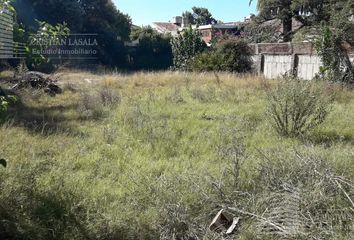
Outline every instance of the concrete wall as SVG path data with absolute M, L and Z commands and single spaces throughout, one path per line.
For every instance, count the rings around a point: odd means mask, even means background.
M 279 43 L 277 44 L 254 44 L 250 45 L 254 55 L 253 54 L 254 67 L 259 74 L 263 74 L 267 78 L 276 78 L 282 75 L 292 73 L 305 80 L 310 80 L 314 78 L 319 71 L 322 64 L 320 57 L 317 54 L 312 43 L 300 43 L 296 44 L 286 43 Z M 351 60 L 354 61 L 354 47 L 350 45 L 346 46 L 346 48 L 351 57 Z
M 268 78 L 275 78 L 283 74 L 287 73 L 291 73 L 292 67 L 292 60 L 291 56 L 285 55 L 265 55 L 263 59 L 264 59 L 264 61 L 263 74 Z
M 298 55 L 297 75 L 298 77 L 306 80 L 310 80 L 314 78 L 319 72 L 321 65 L 322 67 L 322 62 L 319 56 L 317 55 Z

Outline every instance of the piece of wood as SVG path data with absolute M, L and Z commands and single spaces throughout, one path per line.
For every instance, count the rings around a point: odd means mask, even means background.
M 233 222 L 233 218 L 231 214 L 227 212 L 223 209 L 221 209 L 214 218 L 212 222 L 209 226 L 209 229 L 212 231 L 219 232 L 226 231 L 229 229 Z
M 236 229 L 237 225 L 239 224 L 240 218 L 233 218 L 233 221 L 231 225 L 227 230 L 226 234 L 229 235 L 233 233 Z

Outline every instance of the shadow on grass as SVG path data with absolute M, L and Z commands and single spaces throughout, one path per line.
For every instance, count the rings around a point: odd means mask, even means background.
M 55 193 L 40 194 L 35 192 L 30 193 L 30 202 L 27 202 L 26 206 L 19 208 L 15 205 L 8 208 L 0 205 L 0 239 L 14 240 L 17 239 L 51 239 L 55 240 L 76 239 L 94 240 L 95 239 L 123 239 L 137 239 L 129 237 L 128 229 L 121 229 L 118 227 L 108 234 L 107 230 L 109 223 L 105 221 L 103 216 L 95 212 L 88 206 L 76 203 L 71 200 L 62 198 Z M 90 221 L 97 221 L 95 229 L 89 227 L 87 214 L 90 214 L 92 218 Z M 66 193 L 65 196 L 73 196 L 69 193 Z
M 315 132 L 310 135 L 307 137 L 307 141 L 309 141 L 314 144 L 323 144 L 329 147 L 336 143 L 344 143 L 354 145 L 354 133 L 352 134 L 346 133 L 348 134 L 338 134 L 337 132 L 331 131 L 329 132 Z
M 72 237 L 76 237 L 80 236 L 80 239 L 85 239 L 89 240 L 94 239 L 81 220 L 68 209 L 68 204 L 63 200 L 57 198 L 57 196 L 43 196 L 35 194 L 31 196 L 32 207 L 21 210 L 22 214 L 16 213 L 11 213 L 14 209 L 10 207 L 10 210 L 0 206 L 0 216 L 3 222 L 0 226 L 0 239 L 54 239 L 58 240 L 67 239 L 68 235 Z
M 12 126 L 22 127 L 30 132 L 43 135 L 62 134 L 69 134 L 75 136 L 83 136 L 86 134 L 81 131 L 77 129 L 73 123 L 79 121 L 91 120 L 88 118 L 84 119 L 80 117 L 76 110 L 77 108 L 77 104 L 64 105 L 58 106 L 32 107 L 27 105 L 20 100 L 16 104 L 11 107 L 10 108 L 7 114 L 6 121 Z M 69 114 L 64 114 L 70 111 L 73 112 Z

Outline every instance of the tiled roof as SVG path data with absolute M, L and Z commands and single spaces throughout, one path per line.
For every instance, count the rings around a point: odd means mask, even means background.
M 175 24 L 166 22 L 155 22 L 153 23 L 156 29 L 163 32 L 170 32 L 177 31 L 179 28 L 179 26 Z

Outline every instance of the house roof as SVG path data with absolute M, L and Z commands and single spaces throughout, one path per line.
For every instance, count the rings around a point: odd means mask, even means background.
M 178 25 L 172 23 L 164 22 L 154 22 L 153 24 L 156 30 L 157 30 L 161 32 L 173 32 L 178 31 L 179 27 Z
M 229 24 L 217 24 L 207 25 L 203 25 L 198 27 L 199 30 L 208 29 L 233 29 L 238 28 L 239 25 L 232 23 L 233 24 L 227 23 Z

